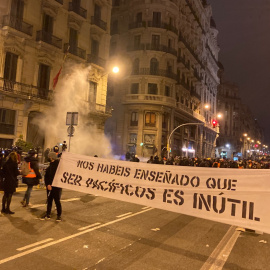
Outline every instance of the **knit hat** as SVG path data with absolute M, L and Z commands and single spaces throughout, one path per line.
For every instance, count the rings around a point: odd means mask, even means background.
M 49 152 L 48 157 L 49 158 L 55 160 L 58 158 L 56 153 L 54 152 Z

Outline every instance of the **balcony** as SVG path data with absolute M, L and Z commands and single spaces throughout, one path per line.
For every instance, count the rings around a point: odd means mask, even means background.
M 4 26 L 8 26 L 19 31 L 24 33 L 30 36 L 32 36 L 33 32 L 33 26 L 23 21 L 22 19 L 8 15 L 4 16 L 3 15 L 3 20 L 2 24 L 3 28 Z
M 127 51 L 129 52 L 133 51 L 144 50 L 145 48 L 145 44 L 137 44 L 135 45 L 131 45 L 127 46 Z
M 103 68 L 105 68 L 106 62 L 107 61 L 97 56 L 92 54 L 88 54 L 87 57 L 87 61 L 88 63 L 92 63 L 99 66 Z
M 92 16 L 91 19 L 91 23 L 92 25 L 96 25 L 97 26 L 105 31 L 107 30 L 107 23 L 101 20 L 101 19 L 94 16 Z
M 86 56 L 86 51 L 78 47 L 70 46 L 70 44 L 69 43 L 65 43 L 64 46 L 64 52 L 67 52 L 68 47 L 69 49 L 69 51 L 68 52 L 85 60 Z
M 174 73 L 168 70 L 156 69 L 144 68 L 142 68 L 135 72 L 133 70 L 132 75 L 144 75 L 161 76 L 170 78 L 174 80 L 177 80 L 177 75 Z
M 188 68 L 186 69 L 190 70 L 190 62 L 187 62 L 185 58 L 181 56 L 178 56 L 177 61 L 177 62 L 182 64 L 182 66 Z
M 62 5 L 63 5 L 63 0 L 54 0 L 57 2 Z
M 42 41 L 54 46 L 60 49 L 62 48 L 62 39 L 58 38 L 54 36 L 50 33 L 43 31 L 45 30 L 39 30 L 41 31 L 37 31 L 36 41 Z
M 133 22 L 129 24 L 129 30 L 139 28 L 146 27 L 146 21 L 142 21 L 140 22 Z
M 130 94 L 125 96 L 124 101 L 126 103 L 145 103 L 149 104 L 153 103 L 153 102 L 157 104 L 161 104 L 169 106 L 175 106 L 176 103 L 174 99 L 170 97 L 158 95 L 146 94 Z
M 79 6 L 78 5 L 73 3 L 74 2 L 69 2 L 69 8 L 68 10 L 73 12 L 77 14 L 86 19 L 87 15 L 87 10 Z
M 156 44 L 145 44 L 146 51 L 147 50 L 161 51 L 164 52 L 169 53 L 175 56 L 177 56 L 177 51 L 175 49 L 168 47 L 164 45 Z
M 51 90 L 39 88 L 31 85 L 15 82 L 0 78 L 0 92 L 8 93 L 12 95 L 16 95 L 16 97 L 20 96 L 25 98 L 28 99 L 36 98 L 48 101 L 51 101 L 53 96 L 53 91 Z
M 164 22 L 148 21 L 147 24 L 148 27 L 160 28 L 164 29 L 168 31 L 170 31 L 176 34 L 177 36 L 178 32 L 177 28 L 170 24 L 164 23 Z

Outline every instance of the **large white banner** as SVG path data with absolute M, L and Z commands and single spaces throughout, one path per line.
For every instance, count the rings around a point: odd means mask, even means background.
M 105 197 L 143 205 L 216 221 L 270 233 L 270 170 L 215 168 L 173 166 L 131 162 L 98 158 L 64 152 L 62 157 L 53 182 L 53 186 L 64 188 Z

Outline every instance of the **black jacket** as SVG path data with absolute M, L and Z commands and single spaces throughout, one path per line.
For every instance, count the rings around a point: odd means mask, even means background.
M 17 183 L 18 183 L 17 178 L 17 177 L 19 174 L 18 165 L 16 161 L 15 162 L 11 159 L 8 159 L 5 164 L 4 162 L 3 169 L 3 177 L 5 178 L 3 186 L 4 191 L 8 193 L 12 193 L 16 191 Z
M 50 164 L 46 170 L 45 177 L 44 177 L 46 188 L 48 185 L 52 185 L 52 184 L 58 165 L 60 160 L 58 159 L 52 162 L 50 162 Z
M 33 156 L 27 155 L 29 156 L 27 156 L 23 159 L 27 162 L 30 162 L 30 166 L 34 171 L 36 175 L 37 180 L 38 179 L 41 179 L 42 177 L 39 171 L 39 164 L 38 159 Z

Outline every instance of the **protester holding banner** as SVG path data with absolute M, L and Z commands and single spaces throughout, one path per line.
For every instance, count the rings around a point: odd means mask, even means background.
M 13 194 L 16 190 L 17 184 L 18 184 L 17 177 L 20 173 L 18 169 L 18 157 L 16 152 L 11 152 L 7 158 L 7 161 L 4 163 L 3 168 L 3 179 L 4 177 L 3 186 L 4 194 L 2 200 L 2 208 L 1 213 L 6 214 L 14 214 L 14 212 L 10 210 L 10 206 Z
M 52 203 L 54 199 L 54 201 L 56 205 L 57 213 L 57 217 L 56 221 L 62 221 L 61 216 L 62 212 L 61 201 L 60 203 L 61 193 L 62 189 L 57 187 L 53 187 L 52 184 L 59 162 L 59 160 L 56 153 L 51 151 L 48 155 L 49 161 L 50 159 L 50 164 L 48 168 L 46 169 L 45 178 L 45 183 L 47 191 L 47 210 L 45 214 L 40 218 L 41 220 L 50 219 L 51 215 Z

